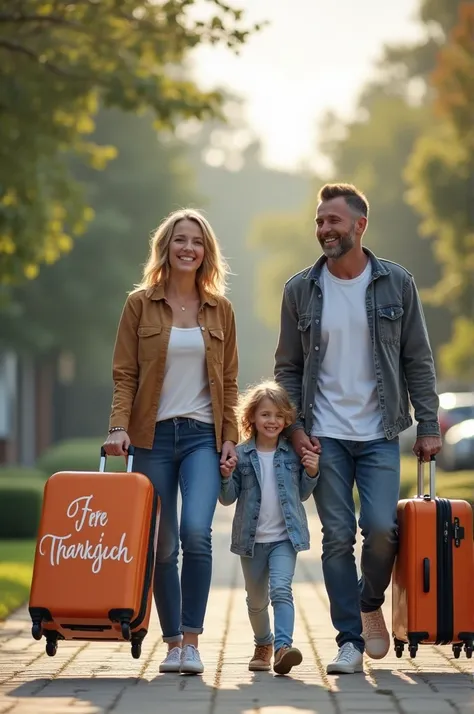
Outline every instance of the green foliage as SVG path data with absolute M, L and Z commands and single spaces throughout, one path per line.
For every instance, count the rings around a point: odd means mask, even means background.
M 9 479 L 13 483 L 15 483 L 17 479 L 28 479 L 33 482 L 36 479 L 41 479 L 44 481 L 47 476 L 44 472 L 37 468 L 33 468 L 14 465 L 2 465 L 0 468 L 0 483 L 5 479 Z
M 410 188 L 408 199 L 422 217 L 421 231 L 433 240 L 437 259 L 441 267 L 441 279 L 426 296 L 433 304 L 446 306 L 455 317 L 451 341 L 440 353 L 443 370 L 446 375 L 468 380 L 474 378 L 474 279 L 474 125 L 472 108 L 474 104 L 474 5 L 464 2 L 460 7 L 458 23 L 450 35 L 449 41 L 439 54 L 437 67 L 433 75 L 433 83 L 437 92 L 436 105 L 444 118 L 434 132 L 427 132 L 419 139 L 407 168 L 406 175 Z
M 74 237 L 82 233 L 94 214 L 84 203 L 80 185 L 74 181 L 70 166 L 71 157 L 85 162 L 95 169 L 102 169 L 117 153 L 109 141 L 99 144 L 90 139 L 99 106 L 116 107 L 139 114 L 151 109 L 160 128 L 172 128 L 179 120 L 194 117 L 201 119 L 219 114 L 220 96 L 214 92 L 203 92 L 183 74 L 181 67 L 191 49 L 203 43 L 221 43 L 237 50 L 253 28 L 242 27 L 242 12 L 218 0 L 205 0 L 211 16 L 204 21 L 195 18 L 195 0 L 168 0 L 159 2 L 128 0 L 77 1 L 69 3 L 39 2 L 35 0 L 0 0 L 0 72 L 2 88 L 0 126 L 0 283 L 4 286 L 25 278 L 35 278 L 42 263 L 50 264 L 71 250 Z
M 118 148 L 118 157 L 102 172 L 98 173 L 84 168 L 77 172 L 81 181 L 88 186 L 89 201 L 97 217 L 91 224 L 85 236 L 75 243 L 74 250 L 53 265 L 44 267 L 37 279 L 12 290 L 10 303 L 0 314 L 0 328 L 4 342 L 31 353 L 53 353 L 60 350 L 69 351 L 76 356 L 80 378 L 88 382 L 110 379 L 111 354 L 119 316 L 127 293 L 140 276 L 140 267 L 146 259 L 149 236 L 164 215 L 179 206 L 196 200 L 183 146 L 177 142 L 160 140 L 153 128 L 150 115 L 138 117 L 109 109 L 98 114 L 93 140 L 101 143 L 108 138 Z
M 6 477 L 0 479 L 0 538 L 32 538 L 36 536 L 40 520 L 44 483 L 42 479 L 36 478 L 20 478 L 14 479 Z
M 89 471 L 96 472 L 99 470 L 100 454 L 100 449 L 104 439 L 71 439 L 65 441 L 59 442 L 42 453 L 38 460 L 37 465 L 41 470 L 49 476 L 60 471 Z M 125 470 L 125 459 L 120 457 L 108 457 L 106 464 L 107 471 L 121 471 Z
M 35 545 L 35 540 L 0 540 L 0 622 L 4 619 L 13 611 L 23 604 L 28 598 L 31 582 Z

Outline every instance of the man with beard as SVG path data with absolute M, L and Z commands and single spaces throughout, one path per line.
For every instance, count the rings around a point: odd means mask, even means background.
M 400 472 L 399 433 L 411 425 L 409 398 L 413 404 L 418 430 L 413 452 L 426 462 L 441 449 L 435 370 L 421 303 L 412 275 L 400 265 L 377 257 L 361 244 L 368 220 L 368 201 L 352 184 L 330 184 L 320 189 L 316 218 L 316 236 L 324 253 L 315 264 L 292 277 L 284 286 L 280 333 L 275 358 L 275 379 L 286 388 L 299 413 L 289 432 L 294 448 L 301 456 L 304 448 L 320 452 L 320 479 L 314 493 L 323 533 L 323 572 L 339 651 L 327 668 L 329 674 L 362 672 L 363 653 L 381 660 L 389 650 L 390 640 L 381 607 L 390 581 L 397 545 L 396 507 L 399 496 Z M 353 494 L 355 482 L 361 502 L 359 525 L 363 538 L 360 581 L 357 576 L 354 548 L 357 527 Z

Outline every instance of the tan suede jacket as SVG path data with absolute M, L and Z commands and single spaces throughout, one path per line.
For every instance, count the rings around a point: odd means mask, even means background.
M 164 285 L 160 285 L 146 290 L 140 290 L 129 295 L 124 306 L 118 329 L 113 357 L 113 375 L 114 387 L 110 423 L 109 427 L 123 427 L 127 432 L 133 445 L 142 448 L 152 448 L 157 413 L 164 377 L 167 351 L 172 325 L 172 311 L 164 297 Z M 238 372 L 238 357 L 235 321 L 232 305 L 227 298 L 201 292 L 201 305 L 198 315 L 198 323 L 203 333 L 206 352 L 206 361 L 215 427 L 217 451 L 221 451 L 222 443 L 228 440 L 238 443 L 238 428 L 235 414 L 238 392 L 237 378 Z

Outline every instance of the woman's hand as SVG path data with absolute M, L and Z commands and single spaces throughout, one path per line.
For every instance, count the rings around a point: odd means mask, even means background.
M 220 462 L 221 473 L 224 478 L 229 478 L 237 463 L 237 455 L 234 442 L 230 441 L 225 441 L 222 446 Z
M 109 434 L 103 445 L 105 451 L 108 456 L 127 456 L 129 446 L 131 442 L 126 430 L 117 430 Z

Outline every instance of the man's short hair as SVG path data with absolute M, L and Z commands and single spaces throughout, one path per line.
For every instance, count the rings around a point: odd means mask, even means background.
M 318 201 L 328 201 L 339 197 L 343 197 L 349 207 L 357 213 L 367 217 L 369 210 L 369 204 L 367 199 L 363 193 L 357 189 L 354 185 L 345 183 L 325 184 L 320 190 L 318 194 Z

